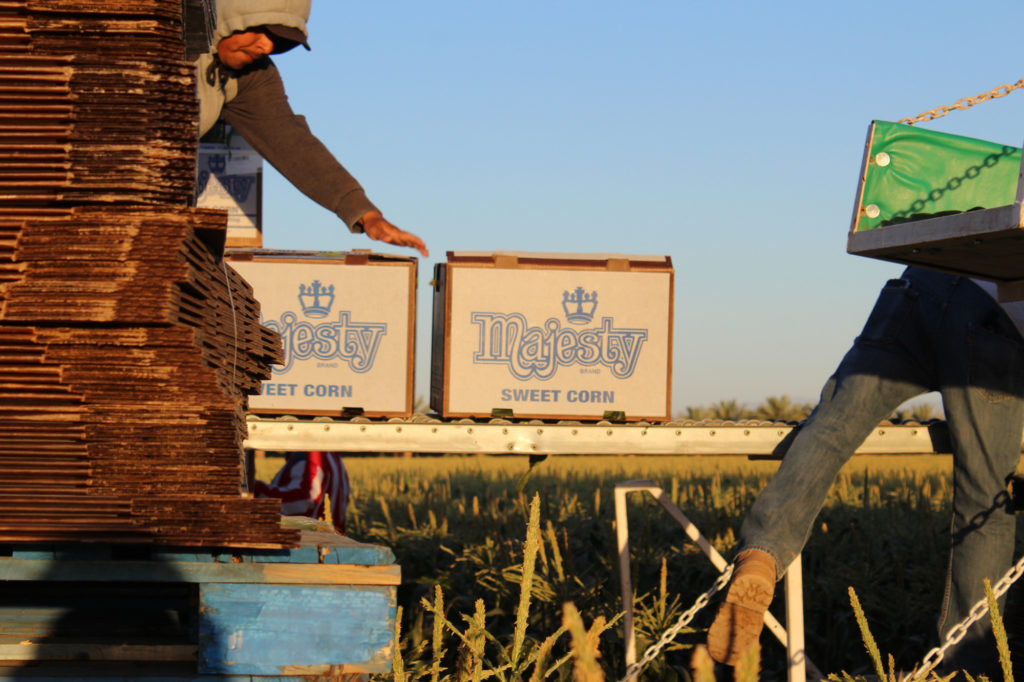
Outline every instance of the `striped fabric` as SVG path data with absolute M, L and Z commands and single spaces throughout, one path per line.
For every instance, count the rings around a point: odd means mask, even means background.
M 281 499 L 282 514 L 286 516 L 306 516 L 319 519 L 324 518 L 324 495 L 328 496 L 330 503 L 330 516 L 334 527 L 341 534 L 345 534 L 345 519 L 350 486 L 341 453 L 331 452 L 294 452 L 288 454 L 284 465 L 269 484 L 256 480 L 254 491 L 257 497 L 271 497 Z

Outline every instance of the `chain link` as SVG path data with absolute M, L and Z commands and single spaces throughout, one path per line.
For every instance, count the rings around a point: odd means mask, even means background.
M 943 106 L 923 112 L 915 117 L 902 119 L 898 122 L 903 124 L 912 125 L 917 122 L 935 120 L 955 110 L 965 110 L 981 102 L 1006 96 L 1011 92 L 1024 86 L 1024 77 L 1012 85 L 1006 84 L 997 87 L 988 92 L 970 97 L 963 98 L 951 105 Z
M 674 625 L 665 631 L 657 642 L 649 646 L 640 660 L 630 665 L 620 682 L 630 682 L 636 678 L 680 632 L 709 603 L 711 598 L 727 585 L 732 575 L 734 564 L 729 564 L 719 576 L 709 590 L 702 594 L 688 610 L 681 615 Z M 947 650 L 963 639 L 970 627 L 988 613 L 987 597 L 975 604 L 965 619 L 949 630 L 944 643 L 928 652 L 920 664 L 907 675 L 901 678 L 901 682 L 914 682 L 922 679 L 936 666 L 941 662 Z M 992 589 L 996 600 L 1007 592 L 1010 586 L 1024 575 L 1024 556 L 999 580 Z
M 949 630 L 944 643 L 928 652 L 920 664 L 911 671 L 901 682 L 913 682 L 924 678 L 933 668 L 939 664 L 948 649 L 958 643 L 967 633 L 970 627 L 988 613 L 987 596 L 975 604 L 966 618 Z M 1017 581 L 1024 573 L 1024 556 L 996 583 L 992 591 L 997 599 L 1005 593 L 1013 583 Z
M 703 608 L 707 606 L 713 596 L 727 585 L 733 572 L 734 564 L 729 564 L 719 576 L 709 590 L 702 594 L 688 610 L 681 615 L 674 625 L 665 631 L 657 642 L 648 647 L 641 659 L 628 667 L 625 675 L 619 682 L 631 682 L 679 633 Z

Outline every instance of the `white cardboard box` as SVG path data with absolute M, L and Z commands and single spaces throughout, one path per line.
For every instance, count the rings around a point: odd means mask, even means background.
M 430 406 L 444 417 L 491 417 L 585 419 L 668 420 L 671 412 L 671 359 L 673 316 L 673 271 L 669 256 L 638 256 L 614 254 L 549 254 L 506 252 L 448 252 L 448 262 L 436 265 Z
M 372 416 L 407 416 L 412 413 L 414 362 L 416 259 L 365 252 L 333 253 L 256 250 L 229 250 L 229 262 L 253 287 L 255 296 L 261 306 L 261 324 L 281 334 L 284 351 L 284 365 L 273 367 L 272 378 L 264 383 L 260 394 L 249 397 L 249 411 L 255 413 L 340 415 L 344 413 Z
M 230 247 L 262 247 L 262 171 L 263 159 L 238 133 L 229 136 L 226 143 L 200 143 L 198 151 L 197 172 L 197 194 L 196 205 L 201 208 L 221 209 L 228 211 L 228 225 L 225 244 Z

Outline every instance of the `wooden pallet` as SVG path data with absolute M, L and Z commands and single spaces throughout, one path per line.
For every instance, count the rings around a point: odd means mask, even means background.
M 389 548 L 357 542 L 332 532 L 305 530 L 299 549 L 244 551 L 99 544 L 0 545 L 0 680 L 60 678 L 126 680 L 156 676 L 163 680 L 248 679 L 252 676 L 276 679 L 342 679 L 347 676 L 390 671 L 400 571 Z

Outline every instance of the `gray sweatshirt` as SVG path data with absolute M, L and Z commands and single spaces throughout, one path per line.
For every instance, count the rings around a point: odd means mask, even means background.
M 208 131 L 221 117 L 243 136 L 247 142 L 297 188 L 316 202 L 338 215 L 353 232 L 362 231 L 356 223 L 367 211 L 376 210 L 359 183 L 312 133 L 303 117 L 293 112 L 287 99 L 280 74 L 268 56 L 260 59 L 244 69 L 236 71 L 221 65 L 216 57 L 216 46 L 221 39 L 235 32 L 270 24 L 281 24 L 297 28 L 308 35 L 306 26 L 311 0 L 217 0 L 218 20 L 210 52 L 196 60 L 200 117 L 200 136 Z

